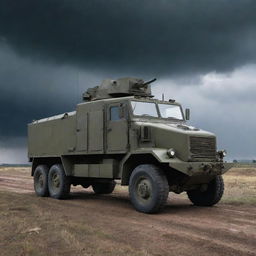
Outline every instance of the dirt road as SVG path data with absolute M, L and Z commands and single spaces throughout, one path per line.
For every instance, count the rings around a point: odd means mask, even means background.
M 127 191 L 117 187 L 113 194 L 105 196 L 94 195 L 92 191 L 79 188 L 73 189 L 69 200 L 60 201 L 49 198 L 38 198 L 33 194 L 32 181 L 27 168 L 0 170 L 0 223 L 1 227 L 0 238 L 0 255 L 71 255 L 130 255 L 208 255 L 236 255 L 256 255 L 256 205 L 243 205 L 227 203 L 221 203 L 214 207 L 208 208 L 192 206 L 185 196 L 178 196 L 170 194 L 167 206 L 161 214 L 153 215 L 148 215 L 136 212 L 130 204 Z

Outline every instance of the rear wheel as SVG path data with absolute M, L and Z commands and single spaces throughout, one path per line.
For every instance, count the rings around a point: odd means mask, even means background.
M 54 164 L 50 169 L 48 177 L 48 184 L 50 196 L 53 198 L 59 199 L 63 199 L 67 197 L 69 195 L 70 191 L 70 181 L 68 177 L 66 176 L 62 165 L 60 164 Z
M 163 171 L 159 168 L 153 165 L 140 165 L 134 169 L 130 178 L 129 183 L 129 192 L 131 201 L 137 211 L 148 213 L 155 213 L 159 211 L 163 208 L 166 203 L 168 197 L 169 191 L 169 187 L 167 179 Z
M 95 193 L 98 194 L 110 194 L 114 191 L 116 183 L 115 181 L 110 181 L 108 182 L 100 183 L 96 183 L 92 184 L 92 187 Z
M 224 190 L 224 184 L 222 176 L 216 176 L 208 185 L 207 189 L 202 191 L 200 189 L 192 190 L 187 192 L 188 196 L 188 197 L 193 204 L 199 206 L 212 206 L 216 204 L 221 200 Z
M 48 176 L 49 168 L 45 165 L 40 165 L 36 167 L 34 174 L 34 189 L 37 195 L 43 197 L 45 197 L 49 195 L 48 186 Z

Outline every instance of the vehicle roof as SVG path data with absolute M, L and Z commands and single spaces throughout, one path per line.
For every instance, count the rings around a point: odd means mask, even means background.
M 41 119 L 37 120 L 34 120 L 30 123 L 34 124 L 46 122 L 48 121 L 60 119 L 65 117 L 66 116 L 72 116 L 76 114 L 76 111 L 71 111 L 73 112 L 68 112 L 56 115 Z
M 129 100 L 143 101 L 148 102 L 163 103 L 168 104 L 181 105 L 180 103 L 173 100 L 167 101 L 160 100 L 155 98 L 142 97 L 134 96 L 127 96 L 123 97 L 117 97 L 102 99 L 90 101 L 82 102 L 76 105 L 81 105 L 93 103 L 100 102 L 113 102 Z

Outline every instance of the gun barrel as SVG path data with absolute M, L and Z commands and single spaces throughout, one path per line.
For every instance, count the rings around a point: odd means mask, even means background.
M 147 86 L 147 85 L 152 83 L 156 81 L 158 79 L 155 78 L 151 80 L 142 84 L 145 86 Z

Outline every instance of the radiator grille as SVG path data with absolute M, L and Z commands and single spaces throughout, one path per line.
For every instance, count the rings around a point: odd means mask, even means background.
M 191 160 L 194 161 L 206 159 L 215 160 L 216 158 L 216 138 L 212 137 L 190 137 L 190 144 Z

